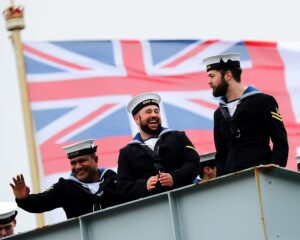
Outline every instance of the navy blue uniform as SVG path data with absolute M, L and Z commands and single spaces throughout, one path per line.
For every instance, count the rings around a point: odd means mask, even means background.
M 253 87 L 248 87 L 239 101 L 236 109 L 232 117 L 229 116 L 225 98 L 221 99 L 219 108 L 215 111 L 214 118 L 214 137 L 217 154 L 216 153 L 217 173 L 218 176 L 255 166 L 262 164 L 277 164 L 282 167 L 286 166 L 288 155 L 288 145 L 287 134 L 280 114 L 278 111 L 278 105 L 274 97 L 262 93 Z M 271 138 L 273 145 L 271 150 L 270 143 Z
M 116 181 L 116 174 L 114 171 L 107 169 L 99 169 L 101 174 L 100 183 L 100 187 L 97 193 L 92 194 L 89 189 L 84 183 L 80 182 L 75 178 L 71 176 L 69 179 L 60 178 L 58 182 L 54 184 L 44 192 L 36 194 L 31 194 L 27 197 L 23 199 L 15 199 L 19 207 L 29 212 L 35 213 L 39 213 L 52 210 L 56 208 L 62 207 L 66 214 L 67 218 L 72 218 L 117 204 L 121 201 L 117 192 Z
M 184 186 L 190 184 L 192 184 L 199 172 L 199 156 L 193 145 L 184 132 L 174 131 L 164 129 L 159 136 L 153 152 L 142 140 L 139 134 L 126 146 L 120 150 L 118 162 L 118 186 L 121 194 L 126 201 L 144 197 L 161 192 Z M 174 186 L 172 187 L 165 187 L 157 186 L 154 190 L 149 192 L 146 185 L 149 178 L 158 174 L 158 168 L 163 172 L 169 173 L 173 176 Z

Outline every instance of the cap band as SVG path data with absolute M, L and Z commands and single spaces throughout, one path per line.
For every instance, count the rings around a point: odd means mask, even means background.
M 15 213 L 12 215 L 4 219 L 0 219 L 0 225 L 8 224 L 8 223 L 12 222 L 15 218 L 18 212 L 16 210 Z
M 215 159 L 211 159 L 201 162 L 200 163 L 200 168 L 204 168 L 205 166 L 212 167 L 216 166 L 216 162 Z
M 73 159 L 73 158 L 87 154 L 94 153 L 97 151 L 97 146 L 96 146 L 92 148 L 87 148 L 83 149 L 68 153 L 68 155 L 67 153 L 68 159 Z
M 137 114 L 141 109 L 149 105 L 156 105 L 159 109 L 159 104 L 157 100 L 155 99 L 149 99 L 145 100 L 140 103 L 132 110 L 132 114 L 133 116 Z
M 211 70 L 229 69 L 232 68 L 239 68 L 240 66 L 240 62 L 238 61 L 233 61 L 229 59 L 227 62 L 224 62 L 222 58 L 219 63 L 216 63 L 210 64 L 206 66 L 207 72 Z

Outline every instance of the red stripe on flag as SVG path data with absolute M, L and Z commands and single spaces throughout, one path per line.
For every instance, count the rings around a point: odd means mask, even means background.
M 145 70 L 143 55 L 142 48 L 140 41 L 121 41 L 122 52 L 124 65 L 127 71 L 127 75 L 129 75 L 125 77 L 135 76 L 137 78 L 142 78 L 144 81 L 144 77 L 148 75 L 147 74 Z
M 192 99 L 191 101 L 196 103 L 202 106 L 204 106 L 211 109 L 216 109 L 218 108 L 218 104 L 215 104 L 204 100 L 198 99 Z
M 39 57 L 48 60 L 46 61 L 51 61 L 57 64 L 60 64 L 64 66 L 78 70 L 86 70 L 91 69 L 86 67 L 80 66 L 78 65 L 61 59 L 50 55 L 33 48 L 25 44 L 23 44 L 23 48 L 26 53 L 26 51 L 28 52 L 35 55 L 39 56 Z
M 96 96 L 119 95 L 126 95 L 130 94 L 134 95 L 148 91 L 179 91 L 195 91 L 208 88 L 206 81 L 199 81 L 207 78 L 206 73 L 202 72 L 203 73 L 197 73 L 173 76 L 136 76 L 118 77 L 120 76 L 112 77 L 98 77 L 63 81 L 36 83 L 29 83 L 30 102 L 79 98 L 89 96 L 91 97 Z M 131 92 L 127 92 L 129 88 Z
M 175 67 L 183 62 L 188 59 L 193 57 L 198 54 L 206 48 L 210 46 L 212 44 L 218 42 L 218 40 L 210 40 L 203 42 L 200 44 L 199 44 L 193 49 L 182 56 L 177 58 L 177 59 L 169 63 L 162 67 L 164 68 Z

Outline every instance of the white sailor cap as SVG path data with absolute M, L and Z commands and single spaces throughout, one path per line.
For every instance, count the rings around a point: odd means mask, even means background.
M 211 153 L 207 153 L 201 154 L 199 155 L 200 159 L 200 167 L 202 168 L 206 166 L 215 166 L 216 164 L 215 158 L 216 154 L 216 152 L 209 152 Z
M 4 225 L 9 223 L 13 221 L 15 218 L 18 212 L 17 211 L 17 207 L 16 203 L 10 202 L 0 202 L 0 225 Z
M 70 159 L 83 155 L 91 153 L 95 153 L 97 150 L 96 140 L 94 139 L 90 139 L 88 140 L 87 140 L 75 143 L 74 144 L 62 147 L 62 148 L 66 153 L 69 159 Z
M 136 96 L 128 103 L 127 108 L 127 110 L 130 114 L 131 112 L 133 116 L 137 114 L 142 108 L 147 106 L 150 105 L 155 105 L 159 107 L 159 104 L 161 100 L 161 98 L 158 94 L 150 92 L 146 92 Z
M 239 68 L 240 66 L 240 54 L 236 53 L 230 53 L 232 54 L 227 54 L 217 55 L 205 58 L 203 61 L 206 66 L 207 72 L 211 70 L 229 69 L 232 68 Z

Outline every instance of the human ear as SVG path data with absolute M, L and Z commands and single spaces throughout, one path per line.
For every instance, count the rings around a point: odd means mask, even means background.
M 95 162 L 98 163 L 98 156 L 96 154 L 94 157 Z
M 139 119 L 138 115 L 134 115 L 133 117 L 136 123 L 140 122 L 139 121 Z
M 225 74 L 225 78 L 227 81 L 231 79 L 232 77 L 232 72 L 229 70 L 227 70 Z
M 209 174 L 210 170 L 211 169 L 207 166 L 205 166 L 204 169 L 204 173 Z

